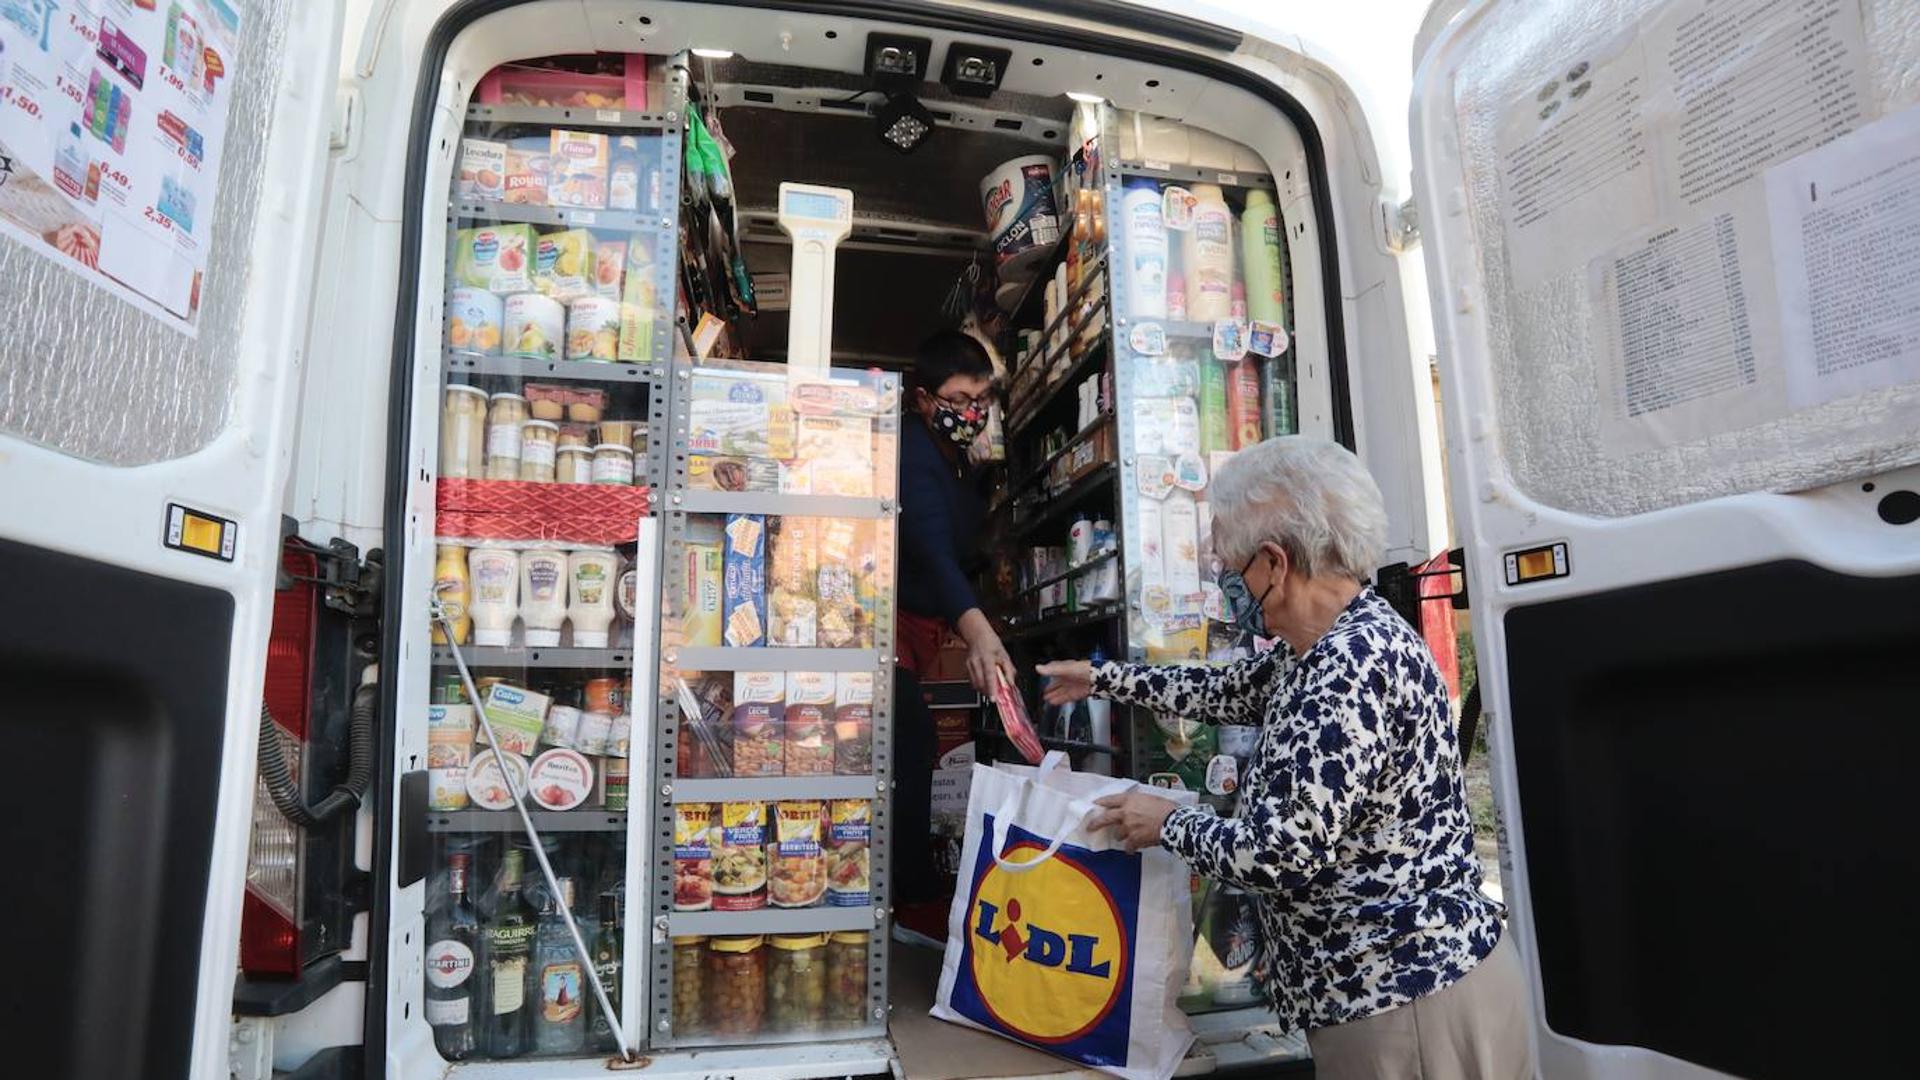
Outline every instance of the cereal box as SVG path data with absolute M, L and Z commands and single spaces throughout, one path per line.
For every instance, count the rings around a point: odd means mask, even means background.
M 605 209 L 608 196 L 609 142 L 606 134 L 555 129 L 550 132 L 549 152 L 551 161 L 548 179 L 548 198 L 552 205 L 588 209 Z
M 531 264 L 534 250 L 534 237 L 532 227 L 521 223 L 460 230 L 456 236 L 455 275 L 457 284 L 500 294 L 524 292 L 532 288 Z
M 501 683 L 490 686 L 484 708 L 485 715 L 500 743 L 500 747 L 509 753 L 529 757 L 536 751 L 539 738 L 545 726 L 545 716 L 550 700 L 548 696 L 529 690 Z M 477 732 L 477 742 L 487 744 L 486 730 L 483 725 Z
M 783 774 L 783 754 L 786 674 L 779 672 L 736 672 L 735 677 L 732 722 L 733 736 L 734 776 L 778 776 Z
M 456 190 L 459 199 L 502 200 L 505 190 L 507 143 L 475 139 L 462 140 L 459 172 Z
M 819 520 L 810 518 L 782 517 L 769 538 L 768 579 L 768 644 L 781 647 L 812 647 L 817 643 L 818 611 L 815 594 L 819 557 Z
M 686 547 L 687 563 L 687 603 L 684 626 L 686 645 L 716 647 L 722 644 L 722 611 L 723 554 L 720 545 L 690 544 Z
M 765 520 L 761 515 L 727 515 L 725 530 L 723 597 L 724 644 L 735 647 L 766 646 L 765 547 Z
M 549 140 L 544 137 L 529 137 L 512 140 L 508 145 L 505 157 L 505 182 L 503 200 L 509 204 L 532 205 L 546 205 L 551 158 Z
M 597 242 L 590 230 L 573 229 L 541 234 L 537 240 L 533 270 L 533 286 L 541 293 L 563 302 L 595 294 L 593 279 L 596 272 Z

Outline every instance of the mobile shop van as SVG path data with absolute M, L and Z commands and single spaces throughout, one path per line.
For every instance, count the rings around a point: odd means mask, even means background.
M 147 4 L 104 13 L 131 30 L 84 38 L 104 58 L 71 130 L 43 131 L 65 206 L 98 205 L 89 189 L 150 85 L 206 103 L 228 79 L 218 196 L 191 202 L 176 182 L 145 215 L 190 263 L 118 262 L 123 226 L 39 229 L 9 203 L 1 472 L 14 773 L 7 798 L 20 969 L 4 1008 L 51 1076 L 594 1076 L 624 1047 L 654 1074 L 795 1077 L 904 1072 L 926 1060 L 887 949 L 888 720 L 896 371 L 952 281 L 993 261 L 977 179 L 1026 154 L 1079 174 L 1099 213 L 1031 238 L 1027 284 L 1013 277 L 1008 447 L 1046 497 L 1006 509 L 1018 529 L 1105 501 L 1119 514 L 1126 601 L 1033 612 L 1030 655 L 1108 642 L 1143 660 L 1140 510 L 1143 374 L 1205 320 L 1137 317 L 1121 202 L 1129 181 L 1271 202 L 1285 260 L 1284 347 L 1261 363 L 1255 436 L 1301 430 L 1353 446 L 1381 483 L 1393 532 L 1380 584 L 1424 622 L 1469 588 L 1501 834 L 1501 882 L 1530 976 L 1541 1073 L 1556 1077 L 1873 1075 L 1895 1060 L 1904 948 L 1876 914 L 1912 862 L 1880 823 L 1901 821 L 1920 613 L 1920 410 L 1913 278 L 1920 14 L 1899 0 L 1642 0 L 1441 5 L 1417 48 L 1412 200 L 1385 174 L 1354 90 L 1302 40 L 1195 4 L 694 3 L 533 0 L 247 4 L 209 0 L 166 15 L 165 50 L 137 46 Z M 801 522 L 855 522 L 871 575 L 865 622 L 828 645 L 778 579 Z M 817 707 L 870 675 L 849 768 L 794 768 L 792 727 L 743 726 L 726 710 Z M 1301 1050 L 1255 1003 L 1197 1016 L 1196 1068 L 1271 1067 Z M 66 107 L 23 81 L 35 48 L 81 28 L 27 7 L 3 25 L 8 141 Z M 842 1014 L 768 1027 L 767 986 L 818 965 Z M 540 747 L 532 843 L 497 794 L 508 762 Z M 1063 445 L 1020 446 L 1087 377 L 1097 406 Z M 569 510 L 484 485 L 542 482 L 557 477 L 618 482 Z M 1423 255 L 1446 426 L 1438 424 L 1408 259 Z M 569 326 L 612 243 L 622 286 L 577 337 Z M 801 413 L 826 471 L 767 444 Z M 633 572 L 623 620 L 580 583 Z M 435 634 L 428 598 L 448 579 L 467 610 Z M 732 145 L 732 170 L 710 165 L 690 105 Z M 1145 767 L 1142 725 L 1091 753 Z M 868 844 L 862 863 L 814 862 L 808 845 Z M 208 147 L 174 124 L 170 154 L 197 168 Z M 644 59 L 585 70 L 528 61 L 598 55 Z M 815 644 L 757 649 L 775 622 Z M 780 373 L 781 360 L 820 376 L 817 399 Z M 1085 254 L 1066 292 L 1033 282 Z

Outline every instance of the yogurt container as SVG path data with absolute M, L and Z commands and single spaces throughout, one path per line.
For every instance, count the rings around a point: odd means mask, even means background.
M 618 353 L 621 313 L 619 300 L 590 295 L 573 300 L 567 311 L 566 359 L 614 361 Z
M 503 338 L 503 304 L 501 298 L 488 290 L 464 286 L 452 288 L 448 295 L 446 336 L 448 347 L 455 353 L 474 355 L 499 355 Z
M 550 360 L 559 358 L 564 332 L 566 316 L 565 309 L 559 301 L 536 293 L 519 293 L 506 298 L 504 305 L 504 347 L 510 355 Z

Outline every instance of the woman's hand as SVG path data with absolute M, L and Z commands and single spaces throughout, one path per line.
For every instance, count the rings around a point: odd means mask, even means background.
M 1072 661 L 1057 661 L 1038 665 L 1035 670 L 1041 676 L 1048 680 L 1044 690 L 1044 698 L 1047 704 L 1056 706 L 1073 703 L 1089 697 L 1092 692 L 1092 667 L 1090 662 L 1082 660 Z
M 1086 819 L 1085 827 L 1089 830 L 1114 828 L 1126 850 L 1132 852 L 1159 845 L 1164 822 L 1177 805 L 1165 798 L 1136 791 L 1123 795 L 1111 795 L 1097 799 L 1095 804 L 1103 808 Z
M 985 695 L 994 694 L 999 680 L 1013 686 L 1016 678 L 1016 670 L 998 635 L 988 629 L 969 643 L 967 665 L 972 683 L 976 690 Z

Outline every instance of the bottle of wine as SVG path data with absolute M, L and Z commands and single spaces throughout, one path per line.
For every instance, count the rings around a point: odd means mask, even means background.
M 532 950 L 538 998 L 533 1040 L 535 1048 L 542 1053 L 576 1053 L 584 1050 L 586 1033 L 585 997 L 588 992 L 584 963 L 577 953 L 560 907 L 572 908 L 574 891 L 572 878 L 557 878 L 560 896 L 549 896 L 543 905 Z
M 471 855 L 456 852 L 449 857 L 448 896 L 446 904 L 429 919 L 428 946 L 425 956 L 424 1010 L 440 1054 L 448 1061 L 461 1061 L 472 1055 L 477 1047 L 476 1023 L 480 1011 L 473 1006 L 475 951 L 479 944 L 480 925 L 467 893 Z
M 501 1059 L 517 1057 L 527 1052 L 531 1047 L 530 1016 L 527 989 L 530 953 L 536 928 L 527 915 L 521 897 L 521 880 L 524 852 L 511 847 L 504 853 L 499 895 L 485 929 L 488 1012 L 481 1046 L 488 1058 Z
M 609 1004 L 616 1013 L 620 1008 L 620 976 L 623 946 L 618 893 L 601 893 L 599 925 L 591 947 L 594 969 L 606 991 Z M 618 1051 L 618 1046 L 608 1016 L 593 1001 L 589 1038 L 595 1050 Z

